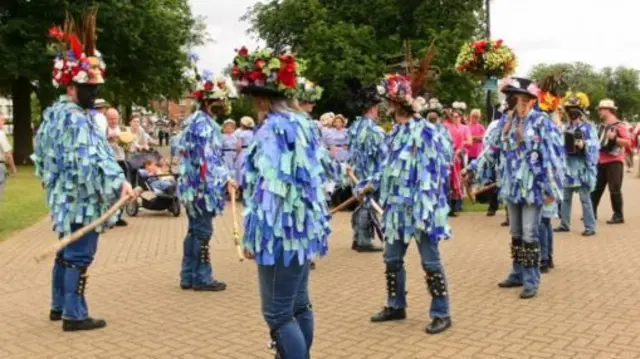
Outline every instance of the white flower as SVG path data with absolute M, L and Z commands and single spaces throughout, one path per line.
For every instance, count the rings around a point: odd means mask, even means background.
M 58 81 L 57 81 L 54 79 L 52 79 L 52 85 L 57 88 L 59 87 L 59 85 Z
M 89 77 L 86 71 L 85 72 L 84 70 L 79 72 L 73 77 L 73 81 L 80 84 L 85 83 L 89 80 Z
M 63 68 L 64 64 L 63 60 L 61 59 L 56 59 L 54 62 L 54 68 L 60 70 Z

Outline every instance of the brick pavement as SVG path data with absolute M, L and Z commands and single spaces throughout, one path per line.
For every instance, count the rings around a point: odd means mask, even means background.
M 627 225 L 608 227 L 601 220 L 598 236 L 586 239 L 579 236 L 580 226 L 575 224 L 571 234 L 556 235 L 556 270 L 544 276 L 538 298 L 528 301 L 518 299 L 518 290 L 500 290 L 495 284 L 507 274 L 510 265 L 507 230 L 499 226 L 503 215 L 492 218 L 470 213 L 452 220 L 455 238 L 440 245 L 450 283 L 454 328 L 443 335 L 428 336 L 422 332 L 427 320 L 427 294 L 416 251 L 411 249 L 408 258 L 408 320 L 400 322 L 371 325 L 368 318 L 384 304 L 385 289 L 383 263 L 379 254 L 356 254 L 349 249 L 351 238 L 348 213 L 341 213 L 334 218 L 330 255 L 319 262 L 310 282 L 317 326 L 313 358 L 640 358 L 640 296 L 638 227 L 633 226 L 640 218 L 637 202 L 632 201 L 640 189 L 640 180 L 627 176 L 625 184 Z M 36 265 L 31 256 L 56 240 L 46 219 L 0 244 L 0 358 L 174 358 L 273 358 L 266 348 L 268 333 L 259 313 L 255 264 L 237 262 L 231 238 L 230 212 L 217 219 L 212 253 L 216 277 L 229 283 L 228 291 L 220 293 L 183 292 L 177 287 L 181 248 L 186 222 L 184 215 L 178 218 L 162 213 L 143 212 L 125 229 L 115 229 L 101 238 L 98 255 L 88 283 L 88 298 L 93 316 L 107 318 L 109 325 L 105 330 L 83 333 L 62 333 L 60 325 L 48 322 L 50 263 Z M 605 220 L 611 213 L 607 197 L 603 201 L 600 217 Z M 574 223 L 579 224 L 580 210 L 574 210 Z

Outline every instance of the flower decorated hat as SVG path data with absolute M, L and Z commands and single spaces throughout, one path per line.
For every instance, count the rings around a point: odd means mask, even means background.
M 537 99 L 540 93 L 540 90 L 536 83 L 529 79 L 523 78 L 514 77 L 510 77 L 502 80 L 501 92 L 508 95 L 511 94 L 522 94 Z
M 406 110 L 410 112 L 414 112 L 413 106 L 415 100 L 413 96 L 411 81 L 409 77 L 397 74 L 392 75 L 387 75 L 380 86 L 378 88 L 380 95 L 390 102 L 395 103 L 401 106 Z
M 191 64 L 191 71 L 194 72 L 188 75 L 193 86 L 195 88 L 190 97 L 197 99 L 198 101 L 211 100 L 227 101 L 228 100 L 237 97 L 237 94 L 230 78 L 222 76 L 214 76 L 212 72 L 208 70 L 203 70 L 201 74 L 197 67 L 198 56 L 194 53 L 189 54 L 189 61 Z
M 425 106 L 424 106 L 422 111 L 426 117 L 429 113 L 433 112 L 441 116 L 443 112 L 443 106 L 442 106 L 437 98 L 431 98 Z
M 52 82 L 55 87 L 77 84 L 100 84 L 104 83 L 106 67 L 99 52 L 96 48 L 96 23 L 97 9 L 94 8 L 83 13 L 81 26 L 78 28 L 72 17 L 67 13 L 63 28 L 55 25 L 49 29 L 49 36 L 55 41 L 50 50 L 56 52 L 52 71 Z
M 246 94 L 270 97 L 290 98 L 295 97 L 297 88 L 298 68 L 298 64 L 294 56 L 289 53 L 283 53 L 279 55 L 275 55 L 272 50 L 264 49 L 249 53 L 246 47 L 241 47 L 233 61 L 232 73 L 232 77 L 236 85 L 241 92 Z
M 566 110 L 573 109 L 577 109 L 584 113 L 590 105 L 590 101 L 587 95 L 583 92 L 576 92 L 568 91 L 562 101 L 562 107 Z
M 298 77 L 297 81 L 297 85 L 295 97 L 299 102 L 304 103 L 315 103 L 321 99 L 323 91 L 323 88 L 317 85 L 303 77 Z

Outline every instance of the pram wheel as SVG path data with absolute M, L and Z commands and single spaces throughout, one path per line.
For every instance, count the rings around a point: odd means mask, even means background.
M 180 202 L 178 198 L 174 198 L 170 208 L 169 209 L 170 213 L 172 213 L 174 217 L 179 217 L 181 212 L 181 206 Z
M 138 200 L 136 200 L 126 204 L 125 208 L 125 212 L 126 212 L 128 216 L 133 217 L 137 216 L 137 215 L 139 211 L 139 205 L 137 201 Z

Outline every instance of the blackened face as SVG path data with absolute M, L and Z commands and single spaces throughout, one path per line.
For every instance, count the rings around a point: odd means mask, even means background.
M 571 109 L 568 111 L 568 115 L 571 120 L 575 120 L 580 118 L 582 117 L 582 113 L 580 110 L 576 109 Z
M 90 109 L 94 108 L 95 101 L 98 95 L 99 88 L 97 84 L 76 84 L 76 90 L 78 101 L 78 105 L 84 109 Z

